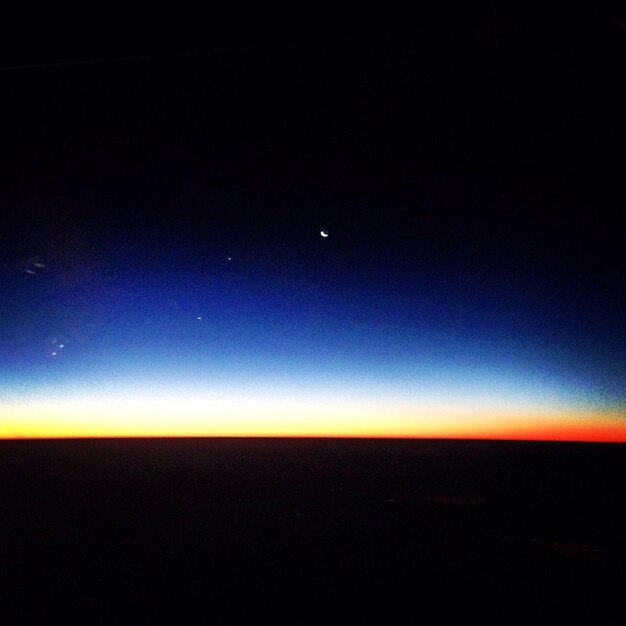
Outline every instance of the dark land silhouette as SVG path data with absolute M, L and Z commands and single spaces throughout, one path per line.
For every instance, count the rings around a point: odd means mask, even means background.
M 3 623 L 142 623 L 181 620 L 185 623 L 251 623 L 266 619 L 271 623 L 419 623 L 476 616 L 495 619 L 574 618 L 584 611 L 604 624 L 613 609 L 623 609 L 626 573 L 626 447 L 616 444 L 540 443 L 477 441 L 305 439 L 106 439 L 98 440 L 1 441 L 0 466 L 2 597 L 0 617 Z

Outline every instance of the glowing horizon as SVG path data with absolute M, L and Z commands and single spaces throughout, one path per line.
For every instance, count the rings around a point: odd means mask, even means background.
M 91 393 L 59 395 L 52 398 L 19 399 L 1 404 L 0 439 L 123 437 L 352 437 L 387 438 L 508 439 L 518 440 L 626 442 L 626 414 L 620 407 L 608 408 L 599 406 L 532 402 L 520 399 L 467 397 L 454 400 L 432 395 L 421 400 L 413 398 L 373 397 L 358 398 L 355 394 L 335 393 L 324 396 L 310 392 L 278 394 L 259 390 L 237 395 L 223 391 L 174 393 L 165 391 L 143 390 L 121 394 Z

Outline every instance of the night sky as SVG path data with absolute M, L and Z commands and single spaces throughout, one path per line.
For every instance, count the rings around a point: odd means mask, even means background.
M 477 28 L 451 24 L 400 32 L 330 37 L 319 41 L 250 46 L 147 58 L 0 69 L 1 100 L 0 183 L 0 437 L 155 435 L 291 435 L 626 440 L 626 245 L 620 222 L 625 204 L 626 30 L 608 20 L 570 18 Z

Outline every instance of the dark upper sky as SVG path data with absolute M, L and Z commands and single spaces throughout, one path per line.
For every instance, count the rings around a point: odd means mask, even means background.
M 416 28 L 274 30 L 246 39 L 245 30 L 203 46 L 199 37 L 176 49 L 177 37 L 159 47 L 150 37 L 122 38 L 117 47 L 75 39 L 51 48 L 5 53 L 0 78 L 3 93 L 1 158 L 3 295 L 0 357 L 13 386 L 28 380 L 73 379 L 116 346 L 109 370 L 131 362 L 162 368 L 161 338 L 166 337 L 174 363 L 198 359 L 198 346 L 209 342 L 220 359 L 296 363 L 305 372 L 318 372 L 314 355 L 324 338 L 333 337 L 323 369 L 342 377 L 349 365 L 388 373 L 418 353 L 441 369 L 463 363 L 470 369 L 508 367 L 522 375 L 551 377 L 611 403 L 623 400 L 626 354 L 625 247 L 620 221 L 625 199 L 626 30 L 607 16 L 506 19 L 487 10 L 450 21 L 434 16 Z M 63 340 L 75 352 L 62 370 L 52 374 L 36 359 Z M 200 316 L 210 320 L 212 330 L 199 338 L 186 324 Z M 105 60 L 153 52 L 155 58 Z

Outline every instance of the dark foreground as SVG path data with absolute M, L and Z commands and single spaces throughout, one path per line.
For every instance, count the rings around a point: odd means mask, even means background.
M 597 624 L 624 623 L 626 607 L 626 447 L 616 445 L 491 442 L 368 440 L 208 439 L 136 440 L 0 441 L 0 544 L 1 582 L 0 623 L 126 624 L 149 623 L 326 623 L 349 624 L 462 623 L 473 616 L 494 623 L 550 621 L 556 623 L 586 614 Z M 620 612 L 616 621 L 608 616 L 616 609 Z

